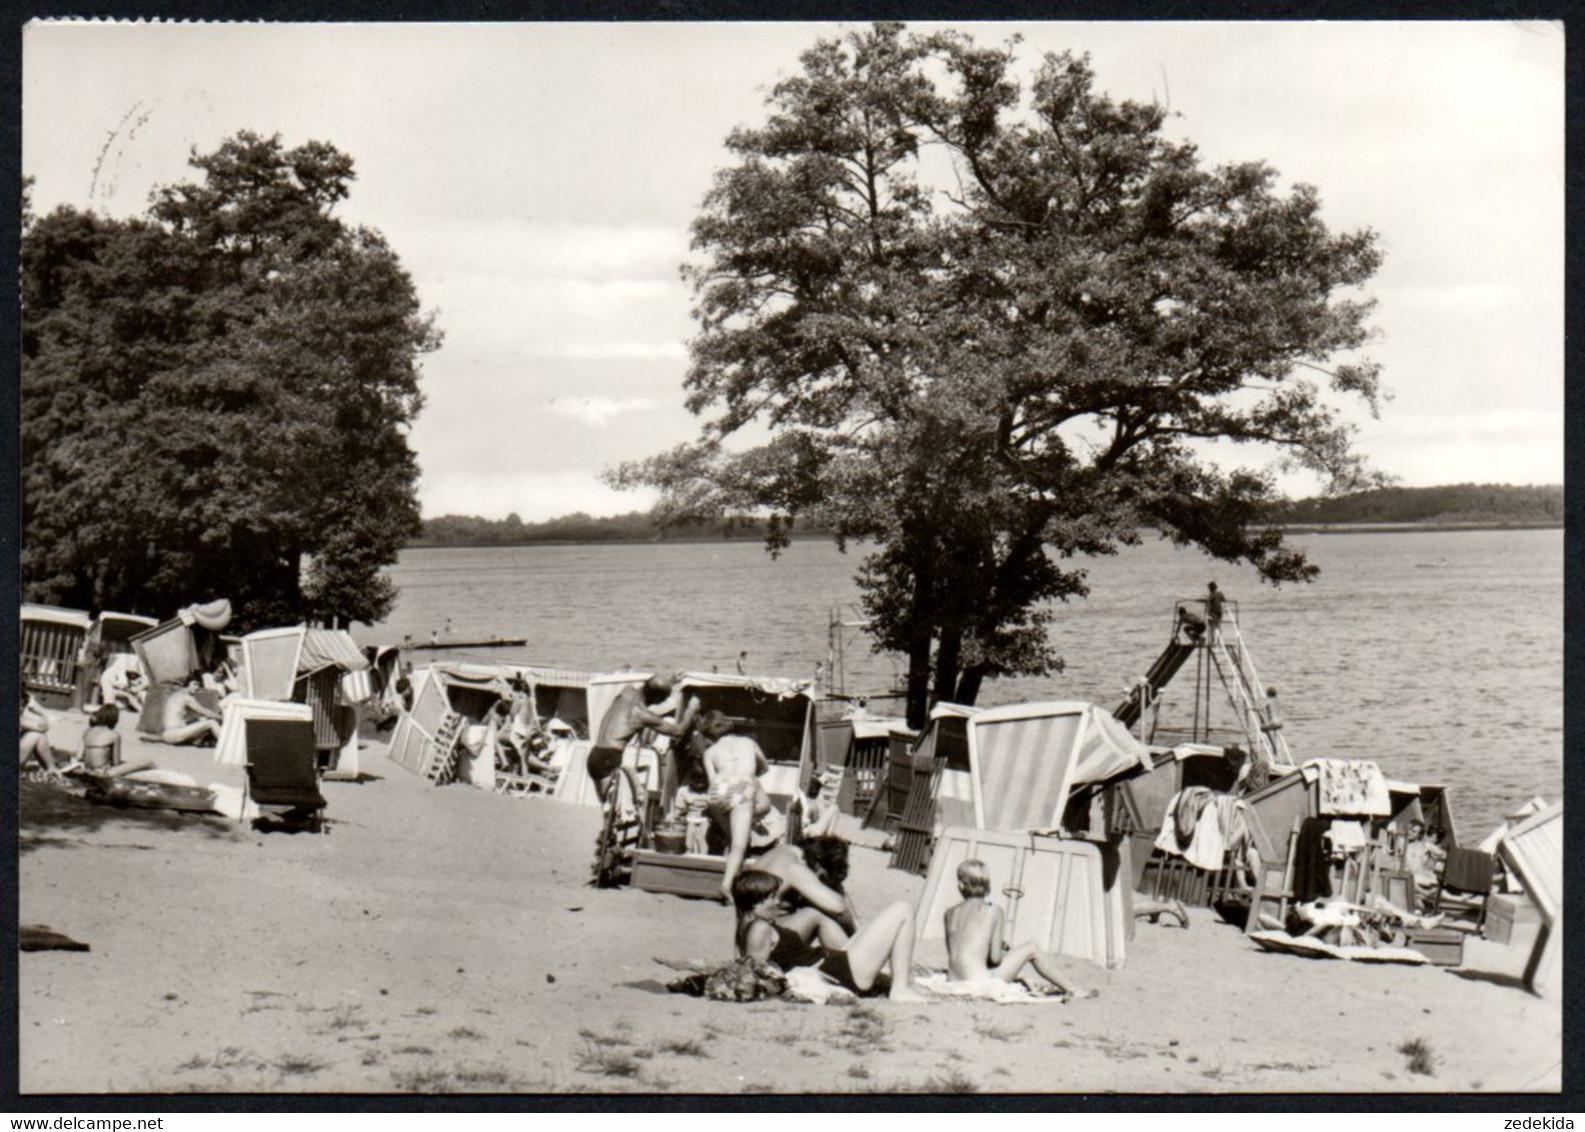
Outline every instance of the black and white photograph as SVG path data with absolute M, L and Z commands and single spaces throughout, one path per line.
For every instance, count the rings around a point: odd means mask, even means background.
M 1559 1094 L 1563 1089 L 1565 26 L 1549 21 L 162 22 L 41 18 L 22 28 L 17 1063 L 19 1100 L 72 1094 L 358 1096 L 693 1095 L 906 1094 Z

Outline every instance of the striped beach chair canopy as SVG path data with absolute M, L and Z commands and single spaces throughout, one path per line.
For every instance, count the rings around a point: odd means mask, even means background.
M 1086 702 L 1062 701 L 1010 705 L 987 709 L 967 719 L 969 755 L 976 828 L 992 830 L 1049 830 L 1057 828 L 1072 791 L 1081 786 L 1100 783 L 1152 768 L 1149 752 L 1107 710 Z
M 1500 846 L 1500 852 L 1509 869 L 1514 872 L 1537 907 L 1546 923 L 1550 924 L 1561 918 L 1563 901 L 1563 807 L 1561 801 L 1536 813 L 1509 831 Z
M 299 669 L 299 661 L 306 632 L 303 626 L 259 630 L 246 635 L 240 640 L 244 659 L 243 689 L 245 697 L 256 700 L 277 701 L 290 699 Z
M 311 672 L 327 666 L 333 666 L 344 672 L 360 672 L 369 668 L 369 661 L 362 650 L 345 630 L 310 628 L 305 630 L 301 651 L 297 662 L 299 673 Z

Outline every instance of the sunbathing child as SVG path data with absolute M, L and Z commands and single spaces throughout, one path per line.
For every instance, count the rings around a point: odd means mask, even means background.
M 1004 917 L 1002 911 L 986 901 L 990 881 L 988 869 L 982 861 L 969 858 L 958 867 L 958 886 L 963 902 L 947 910 L 944 916 L 949 959 L 949 976 L 953 982 L 971 982 L 992 979 L 1011 982 L 1029 965 L 1062 992 L 1079 997 L 1093 997 L 1096 992 L 1083 990 L 1071 981 L 1056 965 L 1051 956 L 1038 950 L 1034 944 L 1024 944 L 1008 950 L 1003 939 Z

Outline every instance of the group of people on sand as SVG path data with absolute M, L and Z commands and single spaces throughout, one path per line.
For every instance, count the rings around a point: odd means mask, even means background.
M 678 807 L 684 812 L 702 813 L 723 829 L 727 842 L 721 897 L 735 900 L 733 884 L 743 867 L 757 824 L 779 819 L 761 780 L 769 767 L 764 752 L 751 736 L 733 733 L 734 719 L 717 710 L 703 711 L 697 694 L 680 703 L 676 676 L 656 675 L 619 693 L 601 721 L 588 758 L 589 775 L 600 784 L 621 766 L 628 744 L 647 730 L 671 738 L 679 774 Z
M 146 762 L 128 765 L 123 757 L 121 736 L 118 730 L 121 710 L 117 703 L 104 704 L 93 710 L 74 757 L 63 758 L 50 742 L 51 716 L 24 684 L 21 690 L 21 740 L 20 771 L 25 774 L 40 774 L 48 781 L 63 782 L 67 775 L 115 776 L 146 768 L 153 764 Z
M 115 683 L 122 693 L 105 695 L 101 704 L 92 710 L 75 758 L 62 758 L 49 739 L 53 719 L 23 681 L 20 690 L 20 770 L 25 773 L 39 773 L 51 781 L 60 781 L 71 772 L 106 773 L 121 765 L 121 737 L 117 729 L 123 710 L 143 710 L 144 696 L 140 680 L 130 678 L 138 670 L 126 665 Z M 160 740 L 169 745 L 211 745 L 219 741 L 222 714 L 200 694 L 208 691 L 210 699 L 232 695 L 236 690 L 235 678 L 223 664 L 210 672 L 193 672 L 185 684 L 172 690 L 162 704 Z
M 913 978 L 913 950 L 916 927 L 914 911 L 906 901 L 896 901 L 862 924 L 844 889 L 848 866 L 846 841 L 828 835 L 804 841 L 800 851 L 781 844 L 748 863 L 733 881 L 732 898 L 736 913 L 735 954 L 788 971 L 811 967 L 836 984 L 860 996 L 884 994 L 896 1001 L 925 1001 Z M 990 901 L 990 872 L 982 861 L 972 859 L 961 862 L 956 876 L 962 901 L 944 912 L 949 980 L 961 983 L 1012 982 L 1031 968 L 1061 994 L 1086 995 L 1058 966 L 1053 957 L 1029 943 L 1011 947 L 1005 943 L 1005 915 Z
M 911 974 L 916 918 L 909 903 L 899 900 L 862 922 L 845 890 L 849 844 L 833 834 L 838 810 L 825 793 L 828 781 L 816 774 L 794 806 L 802 818 L 799 846 L 780 841 L 750 855 L 754 831 L 776 815 L 761 779 L 767 769 L 766 756 L 752 737 L 733 733 L 734 720 L 717 710 L 704 710 L 697 695 L 679 696 L 676 678 L 658 675 L 620 692 L 600 723 L 588 760 L 590 778 L 602 784 L 622 765 L 627 745 L 647 730 L 670 738 L 677 754 L 679 810 L 701 808 L 725 833 L 726 851 L 721 891 L 736 910 L 734 948 L 738 957 L 771 964 L 784 972 L 808 967 L 857 995 L 884 994 L 895 1000 L 923 1000 Z M 950 978 L 961 981 L 1013 980 L 1030 967 L 1065 993 L 1078 991 L 1050 957 L 1031 944 L 1005 946 L 1003 913 L 989 901 L 990 875 L 983 862 L 970 860 L 960 866 L 958 879 L 963 901 L 945 914 Z

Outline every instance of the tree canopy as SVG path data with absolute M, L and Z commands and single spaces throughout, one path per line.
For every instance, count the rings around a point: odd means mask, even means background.
M 664 518 L 695 521 L 754 506 L 769 514 L 773 551 L 796 521 L 812 518 L 867 546 L 858 581 L 880 647 L 908 655 L 910 721 L 918 725 L 931 701 L 973 702 L 987 675 L 1055 673 L 1063 664 L 1049 638 L 1052 604 L 1087 592 L 1076 556 L 1114 553 L 1148 526 L 1224 560 L 1251 562 L 1272 583 L 1310 578 L 1317 571 L 1263 519 L 1278 496 L 1269 472 L 1224 469 L 1207 455 L 1207 441 L 1275 447 L 1341 492 L 1371 484 L 1338 406 L 1347 397 L 1378 408 L 1378 372 L 1372 364 L 1327 365 L 1367 342 L 1370 303 L 1355 292 L 1379 266 L 1372 232 L 1330 233 L 1314 187 L 1279 190 L 1276 171 L 1259 162 L 1204 168 L 1193 145 L 1166 137 L 1163 107 L 1113 99 L 1096 90 L 1087 56 L 1047 55 L 1026 85 L 1016 77 L 1016 46 L 984 47 L 957 33 L 915 36 L 898 24 L 881 24 L 812 46 L 798 72 L 770 90 L 764 124 L 730 134 L 731 163 L 719 171 L 693 226 L 693 259 L 684 269 L 696 299 L 688 407 L 705 418 L 699 441 L 613 472 L 615 483 L 660 486 Z M 767 441 L 728 446 L 749 425 Z
M 381 570 L 420 527 L 416 498 L 417 466 L 406 432 L 421 406 L 419 359 L 440 341 L 395 253 L 376 230 L 346 224 L 332 213 L 355 179 L 352 158 L 319 141 L 286 150 L 279 139 L 243 132 L 191 161 L 202 179 L 156 190 L 147 217 L 119 220 L 68 207 L 26 221 L 22 249 L 23 347 L 21 429 L 24 595 L 32 600 L 163 614 L 195 600 L 228 595 L 243 627 L 304 619 L 376 620 L 388 611 L 395 591 Z

